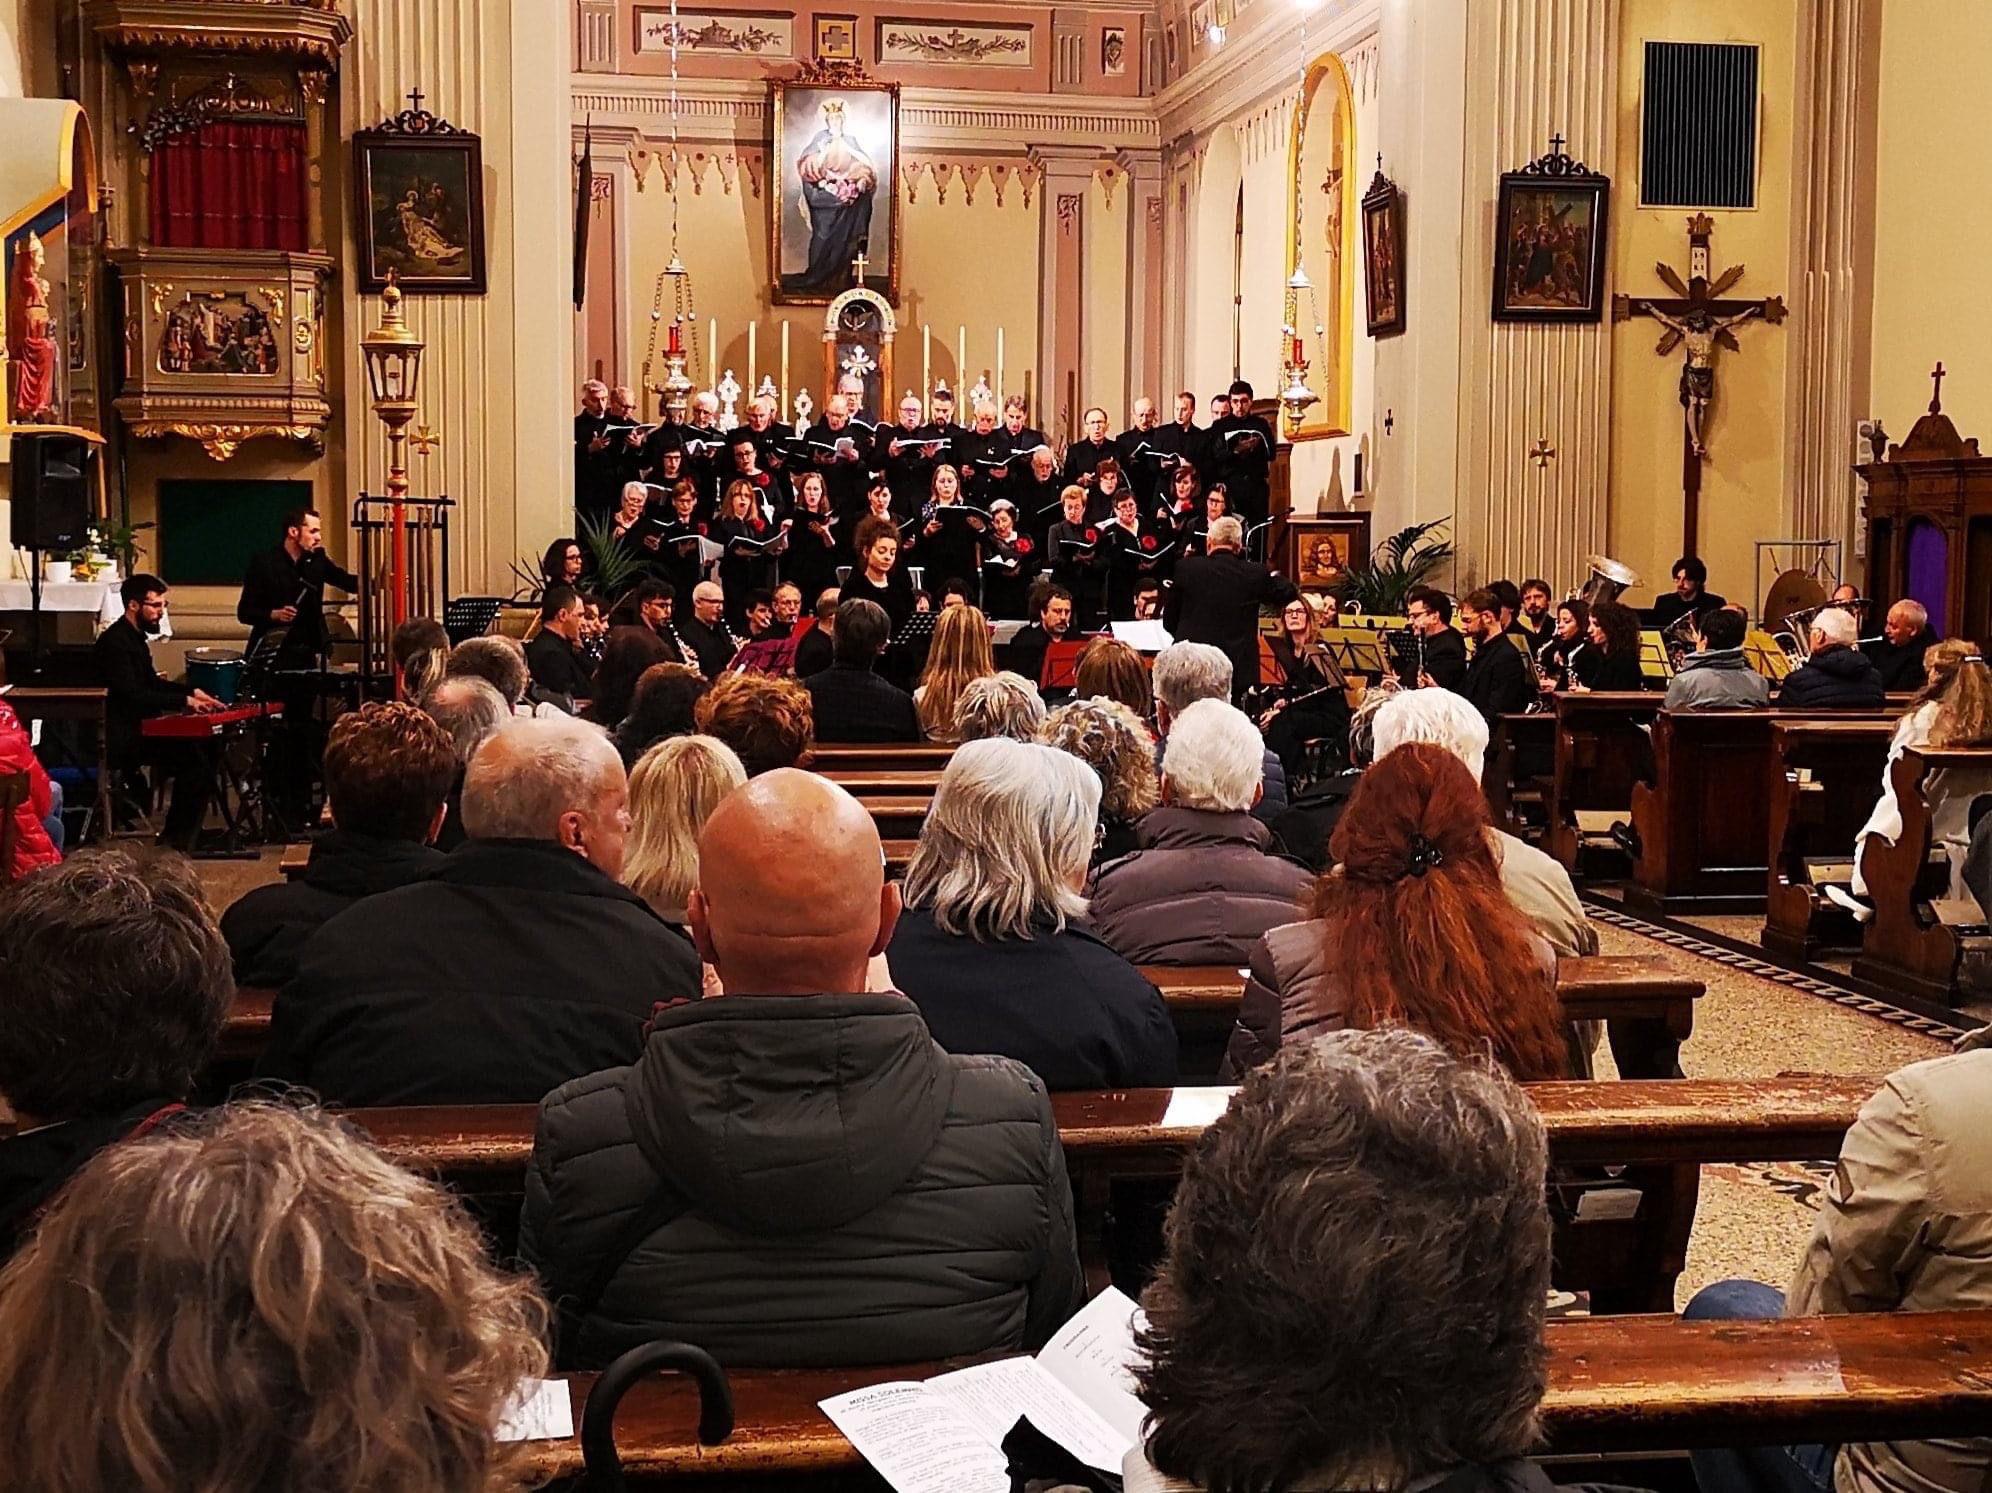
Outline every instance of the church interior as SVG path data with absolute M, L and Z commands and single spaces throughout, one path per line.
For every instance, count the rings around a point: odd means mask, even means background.
M 1364 798 L 1405 741 L 1471 774 L 1474 853 L 1442 855 L 1429 803 L 1383 892 L 1384 980 L 1493 981 L 1457 1005 L 1512 1032 L 1521 984 L 1542 985 L 1570 1065 L 1544 1076 L 1484 1042 L 1547 1127 L 1534 1440 L 1456 1462 L 1673 1493 L 1981 1493 L 1992 1439 L 1992 775 L 1992 426 L 1992 152 L 1976 145 L 1992 6 L 1948 0 L 828 0 L 829 10 L 730 0 L 0 0 L 0 881 L 0 1012 L 66 1072 L 82 1061 L 65 1028 L 6 1012 L 35 976 L 35 883 L 99 856 L 179 849 L 234 956 L 226 996 L 184 1090 L 123 1093 L 222 1117 L 251 1078 L 317 1091 L 384 1174 L 442 1182 L 471 1249 L 551 1303 L 492 1454 L 516 1476 L 398 1486 L 1221 1489 L 1430 1488 L 1452 1463 L 1335 1454 L 1282 1427 L 1226 1462 L 1184 1451 L 1164 1357 L 1225 1351 L 1191 1297 L 1338 1270 L 1328 1224 L 1279 1269 L 1283 1189 L 1267 1185 L 1264 1248 L 1197 1261 L 1227 1169 L 1270 1164 L 1237 1136 L 1298 1080 L 1297 987 L 1359 983 Z M 1174 1025 L 1168 1078 L 1030 1079 L 1092 1306 L 1048 1333 L 930 1349 L 934 1293 L 878 1297 L 841 1342 L 907 1323 L 899 1355 L 769 1350 L 842 1240 L 796 1220 L 765 1253 L 667 1167 L 616 1256 L 556 1272 L 554 1222 L 599 1173 L 555 1174 L 567 1088 L 339 1084 L 300 1056 L 314 1020 L 328 1049 L 495 1043 L 509 1019 L 400 981 L 393 1019 L 302 1014 L 301 989 L 364 990 L 377 959 L 326 902 L 279 976 L 244 958 L 229 916 L 307 886 L 357 767 L 341 722 L 400 708 L 447 746 L 422 877 L 484 843 L 513 842 L 559 761 L 616 748 L 613 864 L 579 808 L 549 832 L 672 937 L 685 989 L 643 986 L 619 1056 L 570 1067 L 643 1074 L 678 1005 L 753 986 L 720 931 L 723 822 L 782 777 L 798 861 L 837 865 L 846 807 L 888 902 L 861 999 L 913 1001 L 950 1053 L 942 1012 L 907 941 L 958 933 L 935 908 L 974 860 L 973 735 L 1046 743 L 1089 701 L 1089 841 L 1075 885 L 1045 893 Z M 1192 801 L 1217 698 L 1266 764 L 1225 814 L 1283 890 L 1249 894 L 1218 857 L 1146 913 L 1172 936 L 1137 939 L 1112 892 Z M 9 1194 L 9 1151 L 79 1124 L 22 1099 L 0 1036 L 0 1340 L 45 1328 L 42 1250 L 121 1182 L 100 1156 L 65 1193 Z M 688 1259 L 729 1239 L 768 1336 L 700 1338 L 697 1292 L 642 1317 L 663 1349 L 600 1331 L 618 1263 Z M 869 1394 L 1048 1342 L 1041 1401 L 992 1375 L 973 1458 Z M 1308 1312 L 1255 1302 L 1275 1412 L 1342 1382 L 1281 1355 L 1357 1353 Z M 1153 1362 L 1072 1391 L 1052 1358 L 1103 1301 Z M 1421 896 L 1478 875 L 1532 944 L 1448 922 Z M 1042 728 L 969 732 L 974 677 L 1018 680 Z M 33 1365 L 1 1353 L 0 1448 L 35 1439 Z M 644 816 L 669 813 L 685 867 L 666 893 L 614 867 L 662 834 Z M 1278 968 L 1280 925 L 1339 918 L 1322 975 Z M 53 1454 L 10 1488 L 189 1487 L 161 1468 L 61 1482 Z M 1338 995 L 1329 1030 L 1422 1025 L 1404 1000 Z M 504 722 L 464 727 L 448 692 L 467 644 Z M 669 738 L 714 745 L 741 785 L 707 803 Z M 761 907 L 843 903 L 802 870 L 761 870 Z M 519 754 L 515 813 L 473 807 L 496 745 Z M 1044 1042 L 1094 999 L 1059 983 L 1020 1025 Z M 1112 809 L 1119 719 L 1139 737 L 1139 808 Z M 344 1489 L 265 1462 L 199 1487 Z M 1382 1268 L 1343 1284 L 1382 1340 L 1395 1297 Z M 1024 895 L 1040 850 L 1013 843 L 982 908 Z M 1262 996 L 1281 1061 L 1250 1073 L 1235 1058 Z M 1224 680 L 1176 702 L 1171 652 L 1211 655 Z M 640 729 L 661 668 L 687 687 L 678 725 Z M 647 929 L 602 934 L 605 965 L 651 971 Z M 873 671 L 876 695 L 819 692 L 808 648 L 834 673 Z M 1240 942 L 1232 905 L 1263 894 L 1285 911 Z M 435 925 L 442 962 L 490 959 L 455 923 Z M 123 1467 L 117 1419 L 75 1455 Z M 541 983 L 606 977 L 570 947 Z M 800 710 L 801 753 L 755 760 Z M 1055 1413 L 1073 1394 L 1110 1458 Z M 1064 1459 L 1029 1479 L 1022 1431 Z M 1460 1324 L 1461 1363 L 1500 1356 Z M 1740 1310 L 1738 1283 L 1791 1294 Z

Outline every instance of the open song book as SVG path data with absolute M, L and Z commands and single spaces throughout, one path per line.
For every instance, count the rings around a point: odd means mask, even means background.
M 1136 1304 L 1111 1287 L 1071 1318 L 1038 1355 L 980 1364 L 925 1380 L 880 1384 L 823 1400 L 820 1409 L 898 1493 L 1009 1493 L 1007 1465 L 999 1446 L 1021 1417 L 1094 1469 L 1119 1473 L 1126 1454 L 1137 1444 L 1145 1408 L 1134 1394 Z

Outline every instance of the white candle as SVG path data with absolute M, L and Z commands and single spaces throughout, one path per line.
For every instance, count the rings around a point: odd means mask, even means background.
M 717 339 L 717 318 L 709 319 L 709 333 L 707 349 L 708 371 L 708 387 L 716 386 L 718 380 L 716 375 L 719 364 L 719 349 Z
M 750 321 L 747 330 L 747 365 L 748 377 L 746 384 L 750 401 L 754 398 L 757 387 L 757 367 L 756 356 L 757 334 L 757 323 Z
M 957 407 L 971 425 L 973 421 L 973 410 L 967 403 L 969 383 L 966 379 L 965 326 L 958 326 L 957 367 Z
M 922 367 L 920 395 L 924 415 L 931 420 L 931 407 L 930 392 L 932 387 L 931 372 L 931 325 L 923 322 L 922 327 Z
M 1004 391 L 1004 368 L 1005 362 L 1004 331 L 1000 324 L 996 331 L 995 381 L 995 393 L 1000 407 Z
M 789 377 L 790 325 L 785 319 L 781 322 L 780 351 L 780 393 L 781 407 L 778 413 L 778 419 L 786 420 L 789 416 Z

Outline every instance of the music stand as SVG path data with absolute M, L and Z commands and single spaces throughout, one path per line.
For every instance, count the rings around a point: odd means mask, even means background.
M 240 695 L 244 701 L 262 701 L 272 698 L 268 691 L 270 676 L 276 672 L 276 659 L 286 641 L 290 629 L 286 626 L 276 626 L 265 632 L 245 659 Z
M 488 633 L 505 603 L 505 598 L 493 596 L 459 596 L 445 602 L 442 622 L 452 647 L 470 638 Z
M 1073 690 L 1077 684 L 1076 676 L 1079 663 L 1093 639 L 1091 635 L 1077 640 L 1061 640 L 1048 643 L 1041 668 L 1039 684 L 1041 691 L 1050 689 Z

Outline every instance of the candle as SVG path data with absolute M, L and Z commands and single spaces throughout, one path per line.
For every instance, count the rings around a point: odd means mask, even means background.
M 756 366 L 757 324 L 750 321 L 747 331 L 747 364 L 748 378 L 746 382 L 750 401 L 753 397 L 757 387 Z
M 1000 324 L 996 331 L 995 386 L 995 393 L 1000 406 L 1003 397 L 1004 383 L 1004 331 Z
M 930 395 L 932 387 L 931 370 L 931 325 L 923 322 L 922 327 L 922 366 L 920 396 L 925 416 L 930 419 L 932 414 Z
M 715 317 L 709 320 L 709 331 L 707 348 L 708 374 L 709 385 L 717 383 L 716 371 L 718 367 L 719 349 L 717 338 L 717 322 Z
M 789 409 L 789 377 L 790 325 L 785 318 L 781 323 L 780 350 L 780 394 L 781 406 L 777 413 L 778 419 L 787 419 Z
M 674 317 L 670 325 L 668 352 L 672 355 L 678 355 L 682 353 L 681 331 L 681 324 L 679 319 Z
M 974 411 L 967 403 L 967 394 L 965 342 L 965 326 L 958 326 L 958 339 L 956 368 L 957 394 L 957 407 L 972 425 Z

